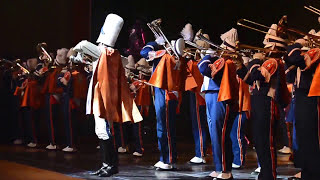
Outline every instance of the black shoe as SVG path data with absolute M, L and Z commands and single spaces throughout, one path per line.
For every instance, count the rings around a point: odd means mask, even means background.
M 108 166 L 102 166 L 100 169 L 94 172 L 88 173 L 91 175 L 99 175 L 102 171 L 103 170 L 108 168 Z
M 231 177 L 227 179 L 217 178 L 218 177 L 212 179 L 215 180 L 233 180 L 233 179 L 232 175 Z
M 294 177 L 289 177 L 288 180 L 300 180 L 302 178 Z
M 98 176 L 101 177 L 109 177 L 113 175 L 118 173 L 118 168 L 114 166 L 109 166 L 105 169 L 102 169 Z

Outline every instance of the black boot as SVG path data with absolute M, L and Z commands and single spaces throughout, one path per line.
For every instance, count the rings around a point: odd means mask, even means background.
M 113 139 L 111 136 L 107 141 L 107 150 L 108 156 L 110 159 L 108 166 L 109 165 L 106 169 L 103 169 L 99 175 L 101 177 L 109 177 L 113 175 L 118 173 L 118 155 L 116 151 L 114 146 Z
M 100 147 L 100 151 L 102 160 L 103 164 L 102 162 L 102 167 L 98 170 L 94 172 L 90 173 L 90 175 L 98 175 L 103 171 L 101 170 L 107 169 L 110 163 L 110 158 L 108 150 L 108 144 L 107 140 L 100 140 L 99 143 Z

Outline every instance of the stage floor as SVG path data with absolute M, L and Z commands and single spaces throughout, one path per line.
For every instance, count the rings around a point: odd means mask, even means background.
M 0 145 L 0 160 L 7 160 L 1 162 L 14 162 L 23 165 L 25 165 L 64 175 L 84 179 L 105 179 L 89 175 L 90 172 L 99 168 L 100 164 L 98 151 L 94 145 L 86 146 L 82 147 L 77 153 L 65 153 L 60 150 L 54 151 L 48 151 L 44 149 L 44 145 L 34 149 L 23 146 L 7 145 Z M 120 154 L 119 157 L 120 165 L 118 174 L 109 179 L 119 179 L 123 180 L 132 179 L 136 180 L 145 179 L 213 179 L 208 176 L 213 169 L 212 157 L 209 154 L 206 159 L 208 164 L 204 165 L 191 165 L 187 163 L 193 156 L 193 144 L 180 143 L 178 146 L 178 159 L 177 170 L 173 171 L 158 171 L 154 170 L 152 165 L 158 161 L 158 153 L 156 145 L 146 145 L 145 149 L 147 149 L 143 157 L 142 158 L 134 157 L 132 153 Z M 256 175 L 251 175 L 251 172 L 257 167 L 256 156 L 255 152 L 251 149 L 249 149 L 246 158 L 246 164 L 244 168 L 239 170 L 233 170 L 233 177 L 238 180 L 251 179 L 255 179 Z M 278 154 L 278 179 L 286 179 L 299 171 L 293 167 L 293 163 L 289 159 L 289 155 Z M 23 174 L 31 174 L 23 171 L 29 171 L 28 168 L 20 168 L 18 171 Z M 0 166 L 0 168 L 4 168 L 6 166 Z M 22 179 L 28 179 L 27 176 Z M 40 171 L 36 173 L 41 173 Z

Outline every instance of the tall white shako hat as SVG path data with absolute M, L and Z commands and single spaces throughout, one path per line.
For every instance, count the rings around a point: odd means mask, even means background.
M 276 25 L 278 24 L 272 24 L 266 35 L 264 40 L 263 43 L 265 46 L 265 48 L 276 47 L 280 47 L 285 48 L 287 45 L 286 40 L 277 36 L 276 31 L 278 26 Z
M 97 43 L 102 43 L 105 45 L 112 47 L 114 47 L 115 44 L 119 34 L 123 26 L 124 20 L 119 16 L 115 14 L 109 14 L 106 18 L 103 26 L 101 29 L 100 34 L 97 40 Z
M 236 49 L 236 44 L 238 40 L 238 36 L 237 29 L 233 28 L 232 29 L 221 35 L 220 37 L 223 42 L 220 46 L 221 47 L 228 50 L 235 51 Z

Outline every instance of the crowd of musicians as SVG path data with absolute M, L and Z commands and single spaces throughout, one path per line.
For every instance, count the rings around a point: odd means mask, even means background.
M 99 140 L 102 164 L 101 169 L 90 174 L 102 177 L 107 177 L 118 173 L 118 152 L 126 152 L 126 148 L 121 145 L 123 122 L 130 122 L 133 128 L 129 135 L 133 137 L 135 146 L 133 155 L 142 157 L 144 150 L 142 140 L 142 122 L 148 115 L 150 105 L 154 104 L 156 116 L 156 126 L 159 154 L 159 161 L 153 165 L 156 170 L 176 171 L 177 154 L 176 145 L 176 119 L 182 100 L 182 93 L 188 92 L 184 98 L 189 98 L 189 111 L 187 116 L 191 118 L 195 149 L 195 156 L 189 162 L 195 164 L 204 164 L 208 144 L 206 140 L 210 136 L 214 167 L 214 171 L 208 175 L 215 179 L 233 179 L 232 168 L 244 168 L 247 143 L 244 130 L 244 123 L 251 120 L 253 141 L 258 160 L 257 179 L 270 180 L 277 178 L 277 159 L 275 135 L 277 124 L 282 118 L 293 124 L 292 143 L 294 165 L 302 171 L 292 178 L 310 180 L 320 179 L 320 122 L 320 99 L 320 50 L 317 46 L 320 41 L 320 33 L 312 30 L 308 33 L 291 35 L 298 32 L 287 27 L 287 16 L 283 17 L 278 24 L 272 24 L 268 29 L 263 43 L 264 49 L 239 43 L 237 30 L 233 28 L 221 35 L 222 45 L 213 44 L 208 35 L 201 32 L 194 33 L 191 24 L 186 24 L 180 33 L 181 38 L 169 41 L 161 30 L 161 18 L 147 24 L 155 36 L 155 40 L 146 42 L 143 30 L 137 26 L 132 28 L 129 39 L 130 48 L 125 52 L 127 57 L 122 56 L 114 47 L 124 22 L 120 15 L 108 14 L 99 36 L 95 44 L 84 40 L 69 49 L 63 48 L 57 50 L 56 55 L 46 52 L 47 43 L 39 43 L 36 47 L 40 56 L 23 61 L 19 60 L 11 61 L 1 59 L 2 66 L 9 69 L 12 77 L 11 86 L 15 98 L 17 114 L 23 118 L 24 134 L 23 142 L 30 148 L 38 147 L 37 120 L 40 109 L 44 109 L 49 139 L 46 149 L 57 150 L 57 123 L 63 119 L 65 132 L 65 141 L 67 145 L 61 151 L 70 152 L 76 151 L 75 142 L 77 119 L 85 114 L 92 115 L 95 123 L 95 132 Z M 247 27 L 248 20 L 243 20 L 237 24 Z M 19 138 L 14 141 L 15 145 L 23 143 Z

